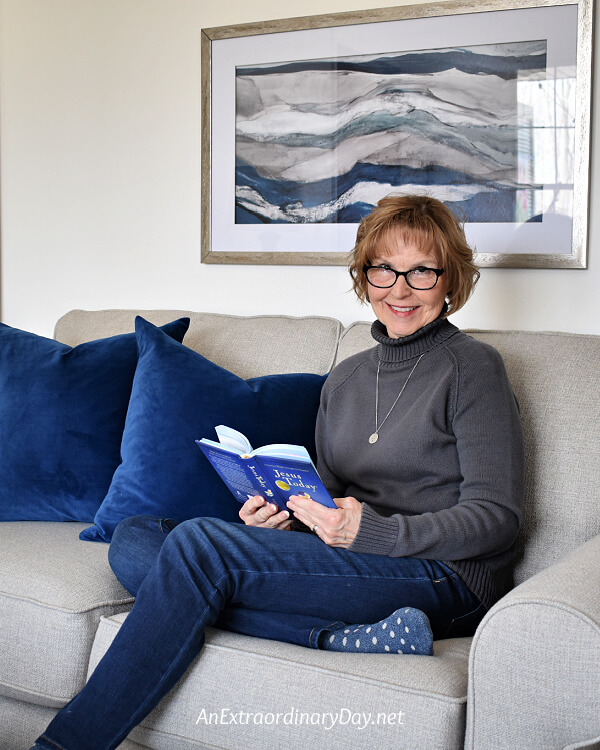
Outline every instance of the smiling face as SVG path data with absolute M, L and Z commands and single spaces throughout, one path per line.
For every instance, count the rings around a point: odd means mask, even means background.
M 411 288 L 403 277 L 399 277 L 392 288 L 378 288 L 368 285 L 368 298 L 376 317 L 386 327 L 389 338 L 398 338 L 410 335 L 437 318 L 441 313 L 447 292 L 444 274 L 432 290 L 416 290 Z M 441 266 L 437 253 L 432 249 L 421 248 L 415 243 L 403 239 L 401 232 L 392 229 L 383 238 L 378 249 L 378 254 L 368 262 L 374 266 L 385 265 L 397 271 L 407 271 L 422 266 L 430 268 L 437 268 Z

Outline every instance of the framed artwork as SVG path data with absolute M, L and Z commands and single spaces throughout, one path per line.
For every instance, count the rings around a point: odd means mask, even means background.
M 463 221 L 479 266 L 586 268 L 587 244 L 593 0 L 485 0 L 481 2 L 446 2 L 202 29 L 202 261 L 209 263 L 345 265 L 360 221 L 383 196 L 393 193 L 427 193 L 445 202 Z

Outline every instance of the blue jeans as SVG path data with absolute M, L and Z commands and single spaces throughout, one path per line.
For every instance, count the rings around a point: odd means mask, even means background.
M 176 524 L 156 518 L 134 516 L 118 526 L 110 552 L 111 566 L 136 599 L 132 610 L 84 688 L 57 715 L 37 742 L 52 750 L 112 750 L 148 714 L 178 681 L 204 644 L 204 628 L 214 625 L 235 632 L 317 648 L 320 636 L 344 624 L 379 621 L 404 604 L 421 609 L 429 616 L 435 638 L 466 634 L 452 631 L 453 624 L 481 618 L 486 610 L 452 570 L 441 562 L 415 558 L 393 558 L 328 547 L 317 536 L 306 533 L 251 527 L 203 517 Z

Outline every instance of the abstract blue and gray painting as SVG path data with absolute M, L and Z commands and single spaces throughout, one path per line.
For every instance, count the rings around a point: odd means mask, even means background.
M 536 189 L 527 180 L 529 170 L 522 167 L 532 154 L 523 153 L 523 131 L 531 126 L 519 100 L 519 85 L 546 79 L 546 40 L 369 55 L 260 65 L 236 69 L 236 223 L 357 223 L 384 196 L 392 192 L 426 192 L 458 207 L 470 222 L 515 222 L 519 192 Z

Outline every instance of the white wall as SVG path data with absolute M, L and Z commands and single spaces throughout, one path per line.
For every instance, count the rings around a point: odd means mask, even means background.
M 204 27 L 381 6 L 381 0 L 304 0 L 301 5 L 272 0 L 228 0 L 210 3 L 203 0 L 1 0 L 0 108 L 2 265 L 2 321 L 49 336 L 55 320 L 70 308 L 174 308 L 246 314 L 274 313 L 331 315 L 345 322 L 373 317 L 350 294 L 348 274 L 342 267 L 222 266 L 200 264 L 200 141 L 200 29 Z M 600 315 L 597 310 L 600 287 L 600 240 L 596 238 L 598 197 L 592 197 L 588 270 L 531 270 L 485 269 L 473 300 L 453 320 L 460 326 L 559 330 L 600 334 Z M 600 175 L 594 162 L 591 193 Z

